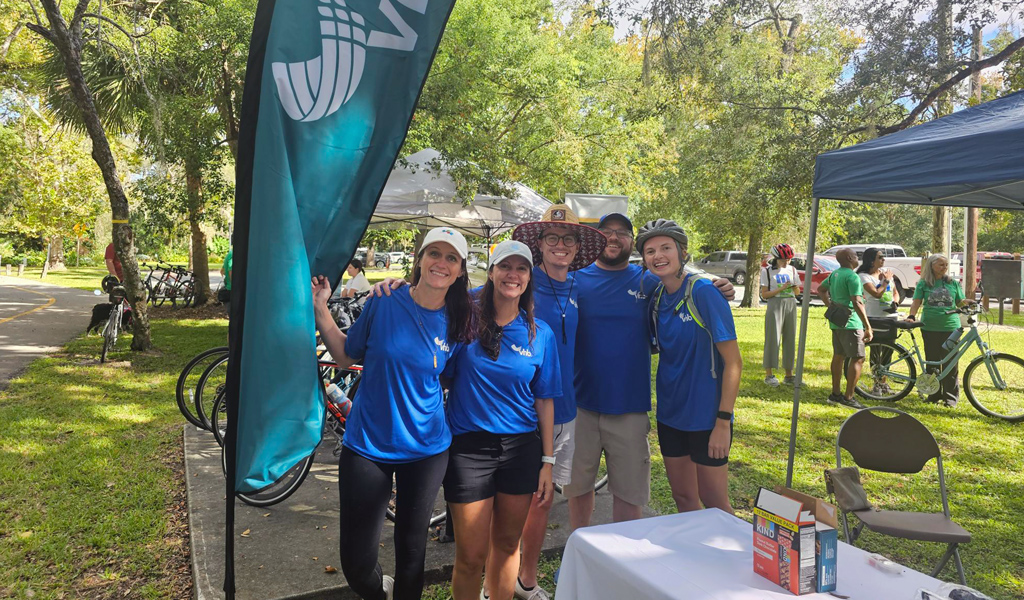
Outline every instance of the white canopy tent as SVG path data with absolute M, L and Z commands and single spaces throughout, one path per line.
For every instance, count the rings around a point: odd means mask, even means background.
M 421 228 L 448 226 L 467 234 L 487 238 L 503 233 L 524 222 L 539 220 L 551 202 L 521 183 L 511 184 L 516 193 L 516 198 L 482 195 L 477 195 L 471 204 L 465 205 L 457 198 L 456 185 L 443 163 L 437 168 L 441 153 L 432 149 L 426 149 L 409 156 L 395 164 L 371 219 L 370 226 L 392 223 L 408 223 Z
M 819 199 L 824 198 L 854 201 L 1024 210 L 1024 92 L 1018 92 L 890 135 L 819 155 L 816 159 L 810 231 L 806 264 L 809 271 L 813 263 L 816 239 Z M 792 485 L 800 397 L 811 294 L 803 294 L 786 485 Z M 811 281 L 811 272 L 805 272 L 805 280 Z

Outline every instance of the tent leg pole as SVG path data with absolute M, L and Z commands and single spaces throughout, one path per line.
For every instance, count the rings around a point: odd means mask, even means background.
M 794 390 L 786 481 L 786 487 L 792 487 L 800 397 L 804 366 L 804 358 L 806 350 L 806 342 L 813 277 L 813 268 L 815 255 L 816 235 L 819 207 L 819 200 L 816 196 L 812 201 L 810 228 L 806 257 L 804 280 L 805 284 L 802 293 L 802 310 L 797 355 Z

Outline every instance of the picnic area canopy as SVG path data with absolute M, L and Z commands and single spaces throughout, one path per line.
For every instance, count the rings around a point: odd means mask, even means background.
M 816 159 L 810 231 L 806 265 L 809 270 L 813 264 L 819 203 L 820 198 L 871 202 L 1009 209 L 1024 210 L 1024 92 L 1017 92 L 890 135 L 819 155 Z M 810 294 L 804 294 L 800 330 L 786 485 L 792 485 L 795 448 L 810 302 Z M 811 281 L 811 273 L 805 273 L 805 281 Z
M 456 184 L 442 160 L 439 152 L 433 149 L 425 149 L 396 162 L 371 219 L 370 226 L 388 223 L 408 223 L 423 228 L 449 226 L 466 234 L 489 238 L 507 231 L 524 222 L 539 220 L 551 202 L 522 183 L 510 184 L 517 194 L 515 198 L 478 194 L 468 206 L 458 198 Z

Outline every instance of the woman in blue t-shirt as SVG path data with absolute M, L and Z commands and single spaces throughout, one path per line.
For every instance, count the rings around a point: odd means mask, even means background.
M 656 381 L 658 437 L 672 494 L 679 512 L 715 507 L 733 513 L 728 494 L 728 455 L 731 444 L 733 413 L 743 366 L 730 307 L 710 281 L 685 273 L 683 268 L 687 259 L 687 236 L 674 221 L 661 219 L 646 223 L 637 236 L 637 244 L 647 269 L 662 281 L 651 297 L 651 330 L 654 343 L 660 352 Z
M 447 414 L 453 436 L 444 488 L 457 534 L 452 589 L 454 600 L 476 600 L 480 595 L 481 573 L 486 565 L 486 586 L 490 598 L 508 600 L 512 598 L 519 567 L 519 543 L 534 493 L 543 505 L 552 502 L 553 432 L 554 410 L 552 398 L 561 396 L 561 376 L 554 336 L 548 324 L 533 318 L 532 253 L 526 244 L 511 240 L 498 244 L 491 257 L 486 285 L 477 294 L 476 340 L 461 347 L 443 374 L 452 380 Z
M 467 243 L 463 235 L 449 228 L 434 228 L 425 236 L 413 275 L 413 285 L 393 293 L 389 298 L 373 298 L 345 335 L 338 328 L 326 304 L 331 295 L 329 282 L 322 276 L 313 279 L 315 321 L 325 345 L 342 369 L 362 360 L 365 369 L 347 421 L 339 467 L 341 565 L 350 588 L 366 600 L 419 600 L 423 589 L 425 552 L 428 524 L 447 465 L 451 434 L 445 418 L 440 374 L 461 346 L 471 338 L 471 304 L 466 267 Z M 394 578 L 384 575 L 378 561 L 379 539 L 394 480 L 396 488 L 395 533 L 396 572 Z

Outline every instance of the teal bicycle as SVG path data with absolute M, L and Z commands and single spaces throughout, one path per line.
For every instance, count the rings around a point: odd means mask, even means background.
M 868 360 L 857 383 L 856 394 L 870 401 L 894 402 L 904 398 L 916 387 L 919 394 L 928 396 L 939 391 L 940 382 L 973 346 L 981 352 L 964 370 L 963 389 L 970 403 L 983 414 L 1011 422 L 1024 422 L 1024 360 L 1016 356 L 994 351 L 982 338 L 978 330 L 976 317 L 982 311 L 978 305 L 970 305 L 957 310 L 951 310 L 946 313 L 966 315 L 967 326 L 956 331 L 960 335 L 945 358 L 939 361 L 926 361 L 912 330 L 922 327 L 921 321 L 901 321 L 885 319 L 870 319 L 877 336 L 886 328 L 894 329 L 896 334 L 873 340 L 866 345 Z M 909 349 L 900 343 L 903 332 L 908 333 L 913 347 Z M 947 342 L 952 345 L 957 334 Z

